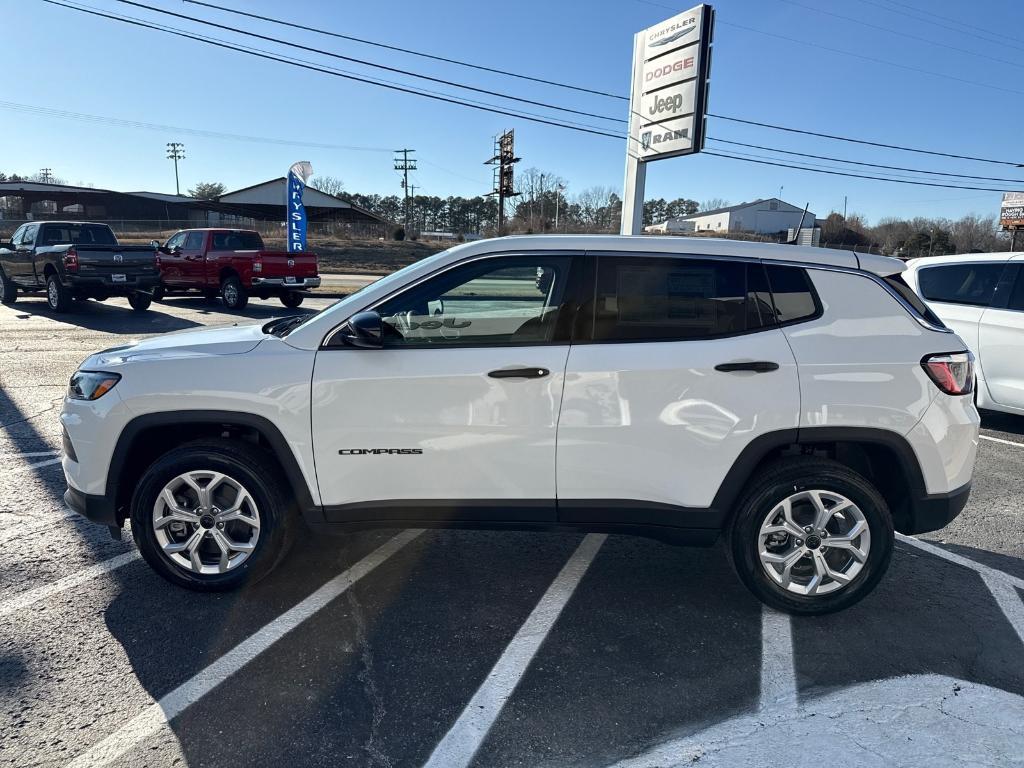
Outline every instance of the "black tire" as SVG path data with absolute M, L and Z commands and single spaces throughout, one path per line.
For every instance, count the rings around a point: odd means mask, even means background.
M 867 479 L 836 461 L 808 457 L 783 460 L 764 469 L 751 480 L 750 488 L 738 505 L 729 528 L 729 551 L 734 566 L 743 583 L 764 603 L 779 610 L 798 615 L 820 615 L 842 610 L 855 604 L 873 590 L 888 568 L 894 545 L 894 530 L 891 515 L 884 499 Z M 759 556 L 759 532 L 764 519 L 780 501 L 802 490 L 821 490 L 835 492 L 854 502 L 863 514 L 870 534 L 870 548 L 863 566 L 850 583 L 826 594 L 802 595 L 785 589 L 766 573 Z
M 47 302 L 49 306 L 54 312 L 61 313 L 69 311 L 71 308 L 73 300 L 73 296 L 70 290 L 63 285 L 55 274 L 51 273 L 47 278 L 46 282 L 47 294 Z
M 140 312 L 148 310 L 150 307 L 152 302 L 152 298 L 150 295 L 143 293 L 133 293 L 128 296 L 129 304 L 133 310 Z
M 165 297 L 165 288 L 161 285 L 153 288 L 152 293 L 152 300 L 156 302 L 162 302 Z
M 293 537 L 295 512 L 287 482 L 273 459 L 260 449 L 242 441 L 222 439 L 193 441 L 174 449 L 160 457 L 143 475 L 132 498 L 130 513 L 133 538 L 147 563 L 166 580 L 187 589 L 206 592 L 231 590 L 260 580 L 272 571 L 284 557 L 291 545 Z M 158 496 L 166 484 L 178 475 L 196 470 L 210 470 L 223 473 L 241 483 L 248 491 L 259 510 L 260 530 L 254 549 L 247 559 L 231 570 L 217 574 L 198 574 L 172 562 L 161 548 L 152 524 L 152 512 Z
M 221 285 L 221 296 L 224 303 L 227 308 L 234 311 L 238 311 L 244 309 L 247 305 L 249 298 L 248 293 L 237 276 L 231 275 L 224 280 Z
M 6 275 L 2 268 L 0 268 L 0 303 L 7 305 L 13 305 L 17 299 L 17 287 Z
M 280 296 L 280 300 L 285 307 L 291 308 L 295 308 L 299 306 L 303 303 L 304 297 L 302 294 L 293 291 L 285 293 Z

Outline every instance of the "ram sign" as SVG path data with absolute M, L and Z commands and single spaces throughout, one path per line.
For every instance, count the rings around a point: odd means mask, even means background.
M 710 68 L 710 51 L 714 12 L 710 6 L 703 4 L 637 33 L 634 43 L 633 82 L 631 95 L 630 138 L 628 151 L 641 161 L 645 161 L 699 152 L 703 147 L 708 75 Z
M 1024 228 L 1024 192 L 1008 192 L 1003 195 L 1000 213 L 1000 226 L 1004 229 L 1009 229 Z

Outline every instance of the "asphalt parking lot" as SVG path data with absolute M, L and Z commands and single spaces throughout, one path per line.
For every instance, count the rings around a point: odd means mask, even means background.
M 319 540 L 304 536 L 272 576 L 243 592 L 207 596 L 174 588 L 139 561 L 127 531 L 120 542 L 64 509 L 58 413 L 68 377 L 88 353 L 140 336 L 222 323 L 262 321 L 289 312 L 276 301 L 254 301 L 239 315 L 200 299 L 176 298 L 138 315 L 121 299 L 80 304 L 77 313 L 56 318 L 39 298 L 0 308 L 0 764 L 15 766 L 92 765 L 163 766 L 338 765 L 371 766 L 525 766 L 820 765 L 824 753 L 833 766 L 1024 764 L 1024 420 L 986 413 L 970 506 L 949 528 L 916 540 L 900 539 L 890 572 L 875 592 L 852 610 L 821 619 L 796 619 L 764 609 L 735 578 L 721 548 L 685 549 L 637 538 L 525 533 L 379 531 Z M 308 299 L 300 311 L 322 308 L 330 299 Z

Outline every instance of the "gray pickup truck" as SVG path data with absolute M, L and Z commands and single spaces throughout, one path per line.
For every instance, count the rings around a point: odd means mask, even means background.
M 58 313 L 69 310 L 74 299 L 94 298 L 101 301 L 111 296 L 127 296 L 132 308 L 140 312 L 148 309 L 152 300 L 152 292 L 160 280 L 154 246 L 119 245 L 113 231 L 105 224 L 78 222 L 45 221 L 22 224 L 13 234 L 10 243 L 0 243 L 0 303 L 9 304 L 15 303 L 19 291 L 30 293 L 44 291 L 50 308 Z

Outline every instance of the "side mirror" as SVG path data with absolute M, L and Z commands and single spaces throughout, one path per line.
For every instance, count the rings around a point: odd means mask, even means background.
M 342 342 L 348 346 L 364 349 L 378 349 L 383 347 L 383 321 L 379 313 L 375 311 L 365 311 L 353 315 L 343 327 L 339 333 Z
M 150 242 L 150 246 L 156 250 L 160 250 L 161 246 L 160 242 L 156 239 L 152 239 Z

